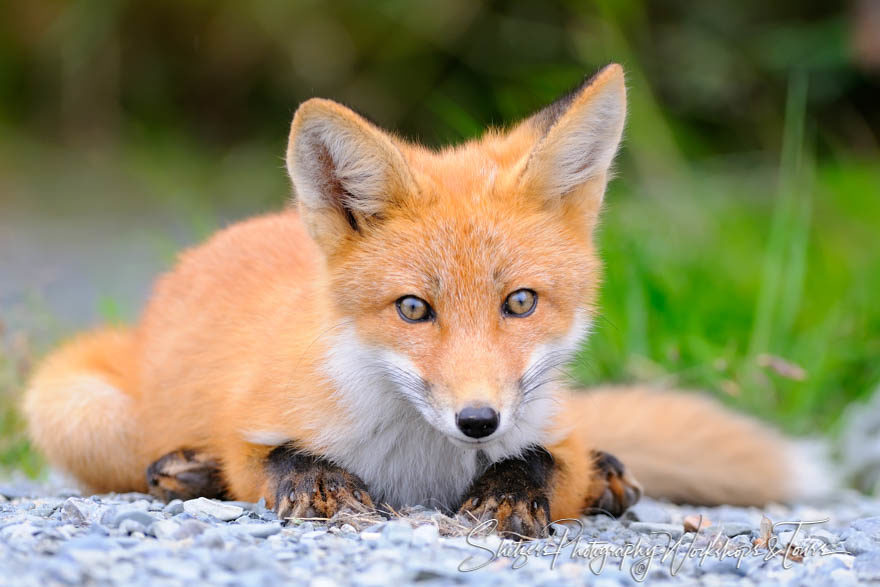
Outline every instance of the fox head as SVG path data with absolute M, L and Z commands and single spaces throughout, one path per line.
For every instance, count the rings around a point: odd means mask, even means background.
M 456 445 L 484 449 L 511 437 L 533 436 L 549 426 L 559 374 L 589 329 L 601 273 L 592 239 L 611 164 L 621 138 L 627 108 L 622 67 L 612 63 L 571 93 L 506 131 L 489 131 L 479 139 L 435 152 L 390 135 L 339 103 L 315 98 L 302 104 L 294 116 L 286 160 L 302 220 L 325 257 L 329 282 L 328 295 L 351 340 L 345 359 L 388 381 L 388 388 L 412 404 L 430 424 Z

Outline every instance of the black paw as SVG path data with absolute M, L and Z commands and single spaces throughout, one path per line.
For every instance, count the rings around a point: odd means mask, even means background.
M 187 449 L 182 449 L 166 454 L 147 468 L 148 493 L 153 496 L 166 502 L 175 499 L 186 500 L 201 497 L 220 499 L 226 499 L 226 492 L 221 473 L 219 461 L 204 453 Z

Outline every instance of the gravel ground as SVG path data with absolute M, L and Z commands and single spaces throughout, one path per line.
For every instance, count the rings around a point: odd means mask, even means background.
M 306 520 L 285 527 L 261 504 L 196 500 L 164 504 L 141 494 L 82 496 L 74 490 L 16 482 L 0 486 L 0 585 L 105 584 L 145 585 L 174 584 L 268 585 L 284 581 L 315 585 L 447 584 L 452 583 L 501 584 L 516 580 L 526 583 L 589 582 L 598 585 L 632 584 L 643 578 L 650 584 L 678 583 L 731 584 L 851 584 L 867 580 L 880 581 L 880 502 L 852 492 L 839 492 L 832 505 L 771 506 L 764 510 L 731 507 L 705 508 L 676 506 L 645 498 L 620 521 L 596 515 L 556 528 L 556 537 L 520 545 L 496 538 L 461 536 L 461 525 L 437 512 L 416 507 L 408 516 L 385 521 L 353 520 L 328 524 Z M 768 522 L 826 520 L 823 524 L 795 527 L 779 525 L 768 535 Z M 700 513 L 710 523 L 697 533 L 683 530 Z M 780 552 L 789 543 L 801 548 L 784 557 Z M 771 550 L 753 544 L 769 537 Z

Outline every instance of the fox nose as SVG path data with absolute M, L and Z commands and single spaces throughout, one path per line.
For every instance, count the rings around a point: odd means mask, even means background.
M 489 407 L 466 407 L 459 412 L 456 417 L 456 423 L 459 429 L 467 436 L 473 438 L 482 438 L 490 435 L 498 428 L 499 422 L 499 414 L 493 409 Z

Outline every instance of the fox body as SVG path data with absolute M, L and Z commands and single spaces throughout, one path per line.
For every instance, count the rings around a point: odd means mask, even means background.
M 393 137 L 336 102 L 314 99 L 302 104 L 294 117 L 286 159 L 297 202 L 292 209 L 238 223 L 184 254 L 175 269 L 160 279 L 139 324 L 131 329 L 99 331 L 79 337 L 48 358 L 34 376 L 24 401 L 33 439 L 52 461 L 95 491 L 147 490 L 146 469 L 162 456 L 185 447 L 212 457 L 227 495 L 244 500 L 266 499 L 280 508 L 280 476 L 317 457 L 357 479 L 375 502 L 396 507 L 421 503 L 456 509 L 489 470 L 538 448 L 550 454 L 521 469 L 535 478 L 554 518 L 577 516 L 612 487 L 618 496 L 638 478 L 650 495 L 708 503 L 758 504 L 791 497 L 796 491 L 786 442 L 766 428 L 695 395 L 627 388 L 571 393 L 560 382 L 560 372 L 591 328 L 601 267 L 592 241 L 611 165 L 625 122 L 625 89 L 621 67 L 611 64 L 567 96 L 515 126 L 438 152 Z M 600 461 L 597 450 L 613 453 L 630 471 L 617 479 Z M 285 445 L 298 454 L 271 461 Z

